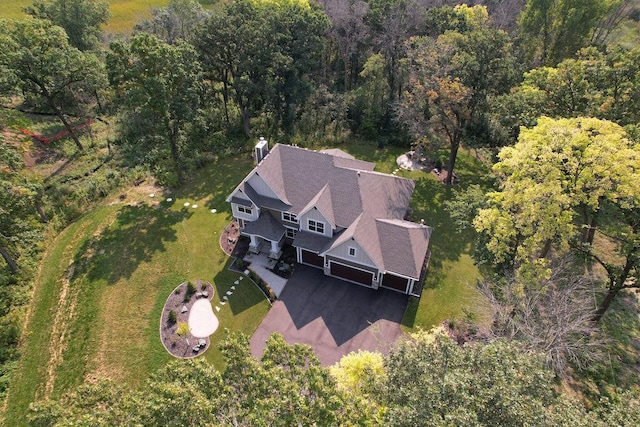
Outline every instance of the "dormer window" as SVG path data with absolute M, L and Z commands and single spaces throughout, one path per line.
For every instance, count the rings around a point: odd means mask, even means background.
M 252 215 L 252 209 L 253 208 L 240 205 L 237 208 L 238 212 L 244 213 L 248 215 Z
M 357 251 L 355 247 L 349 247 L 348 250 L 349 256 L 354 257 L 356 257 Z
M 289 212 L 282 212 L 282 218 L 285 222 L 286 221 L 294 223 L 298 223 L 297 215 L 294 214 Z
M 324 234 L 324 223 L 322 222 L 309 219 L 308 222 L 308 229 L 311 231 L 316 232 L 322 234 Z

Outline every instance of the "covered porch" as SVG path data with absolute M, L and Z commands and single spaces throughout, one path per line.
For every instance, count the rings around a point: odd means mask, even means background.
M 277 259 L 281 256 L 284 237 L 286 233 L 286 228 L 275 219 L 272 214 L 267 211 L 262 213 L 256 221 L 246 222 L 241 234 L 250 238 L 249 251 L 255 254 L 262 253 L 267 253 L 270 258 Z

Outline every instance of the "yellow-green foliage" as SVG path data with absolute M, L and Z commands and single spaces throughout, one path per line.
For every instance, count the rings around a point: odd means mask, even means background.
M 179 322 L 178 325 L 176 333 L 181 337 L 182 337 L 186 336 L 189 331 L 189 328 L 187 323 L 185 322 Z
M 305 7 L 310 7 L 308 0 L 253 0 L 252 2 L 257 5 L 265 5 L 272 4 L 280 6 L 288 6 L 297 5 Z
M 330 367 L 330 372 L 336 380 L 338 387 L 348 392 L 354 392 L 358 394 L 365 394 L 373 383 L 383 380 L 385 376 L 384 363 L 383 356 L 379 353 L 360 350 L 346 355 L 336 364 Z

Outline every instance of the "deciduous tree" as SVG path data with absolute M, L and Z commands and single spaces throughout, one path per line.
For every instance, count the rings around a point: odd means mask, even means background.
M 120 41 L 111 44 L 107 57 L 107 65 L 110 81 L 115 90 L 116 96 L 122 104 L 126 112 L 122 117 L 127 126 L 136 128 L 138 139 L 129 143 L 142 145 L 142 150 L 159 150 L 162 154 L 168 148 L 178 183 L 184 183 L 183 146 L 185 142 L 185 132 L 190 122 L 197 115 L 200 102 L 201 88 L 201 70 L 196 53 L 190 45 L 180 42 L 176 45 L 170 45 L 149 34 L 142 33 L 133 36 L 128 44 Z M 152 159 L 155 164 L 159 159 Z
M 108 1 L 102 0 L 35 0 L 32 6 L 25 8 L 26 13 L 40 19 L 45 19 L 50 21 L 54 24 L 63 28 L 67 34 L 71 45 L 82 51 L 98 49 L 102 40 L 102 25 L 106 24 L 110 16 Z
M 480 210 L 474 222 L 477 231 L 485 234 L 487 241 L 486 248 L 494 257 L 494 264 L 514 265 L 543 262 L 553 248 L 558 253 L 576 250 L 602 265 L 608 274 L 608 284 L 605 298 L 600 304 L 594 319 L 598 321 L 620 289 L 636 286 L 640 246 L 640 225 L 637 202 L 640 198 L 640 189 L 637 184 L 640 178 L 640 148 L 628 139 L 623 129 L 615 123 L 592 118 L 552 119 L 543 117 L 533 129 L 523 129 L 515 146 L 503 148 L 493 169 L 503 177 L 501 191 L 487 194 L 490 207 Z M 602 250 L 603 241 L 608 249 Z
M 31 19 L 24 21 L 5 22 L 0 23 L 0 42 L 4 47 L 0 52 L 0 65 L 7 74 L 3 80 L 7 83 L 6 92 L 19 88 L 23 94 L 42 98 L 47 106 L 63 124 L 79 149 L 84 149 L 77 134 L 72 126 L 67 115 L 76 112 L 84 114 L 92 107 L 94 100 L 81 95 L 85 93 L 94 93 L 99 88 L 103 87 L 106 81 L 103 67 L 94 55 L 82 52 L 70 45 L 63 29 L 46 20 Z

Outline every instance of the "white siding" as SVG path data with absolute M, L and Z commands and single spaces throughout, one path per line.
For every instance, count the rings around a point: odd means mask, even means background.
M 363 249 L 353 240 L 348 240 L 348 241 L 326 253 L 328 255 L 343 259 L 352 262 L 369 266 L 377 268 L 373 262 Z M 349 256 L 349 247 L 352 247 L 356 249 L 356 256 Z
M 256 206 L 252 203 L 252 213 L 253 214 L 249 215 L 243 212 L 239 212 L 238 209 L 239 204 L 238 206 L 236 203 L 231 203 L 233 217 L 243 219 L 247 221 L 254 221 L 258 219 L 259 215 L 259 211 Z
M 306 231 L 310 231 L 308 227 L 308 220 L 311 219 L 320 222 L 324 223 L 324 235 L 332 238 L 332 232 L 331 225 L 327 219 L 321 214 L 319 210 L 312 208 L 306 213 L 300 217 L 299 216 L 300 229 Z
M 268 197 L 272 198 L 279 199 L 279 198 L 260 176 L 254 173 L 247 181 L 252 188 L 259 194 Z

